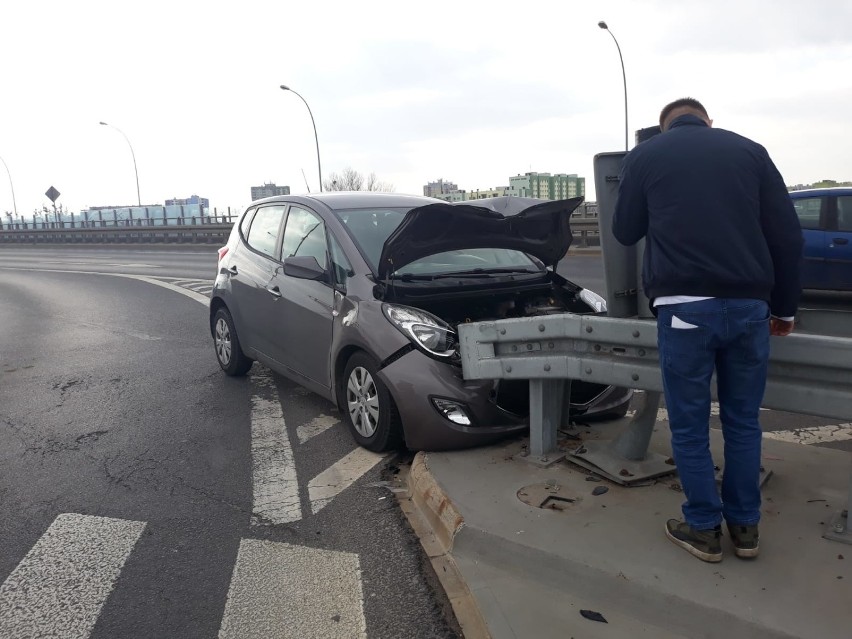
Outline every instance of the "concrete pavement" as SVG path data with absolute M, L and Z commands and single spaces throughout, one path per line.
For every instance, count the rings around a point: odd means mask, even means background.
M 412 504 L 430 524 L 433 564 L 445 565 L 456 597 L 453 602 L 476 607 L 465 630 L 467 637 L 519 638 L 716 637 L 848 639 L 852 634 L 852 546 L 822 539 L 823 526 L 846 504 L 850 469 L 849 452 L 769 440 L 764 441 L 764 464 L 774 472 L 764 489 L 761 556 L 752 562 L 735 558 L 727 535 L 723 541 L 725 560 L 719 565 L 699 561 L 664 538 L 663 528 L 666 518 L 679 516 L 683 497 L 675 475 L 650 486 L 629 488 L 603 481 L 588 481 L 589 472 L 563 462 L 543 470 L 516 457 L 524 441 L 518 440 L 470 451 L 417 454 L 407 481 Z M 553 494 L 572 500 L 558 503 L 564 510 L 540 509 L 521 502 L 517 493 L 533 485 L 550 485 Z M 658 422 L 650 449 L 669 455 L 669 432 L 666 422 Z M 625 420 L 577 430 L 583 438 L 609 437 Z M 713 429 L 711 439 L 715 460 L 722 460 L 721 433 Z M 609 623 L 587 620 L 579 610 L 599 611 Z M 591 491 L 603 485 L 609 490 L 596 497 Z M 484 621 L 472 628 L 478 615 Z

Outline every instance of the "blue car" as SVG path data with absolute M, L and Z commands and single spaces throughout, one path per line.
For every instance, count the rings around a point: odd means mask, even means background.
M 802 288 L 808 289 L 852 291 L 852 187 L 838 187 L 836 188 L 812 189 L 790 192 L 791 197 L 802 228 L 805 242 L 802 275 Z

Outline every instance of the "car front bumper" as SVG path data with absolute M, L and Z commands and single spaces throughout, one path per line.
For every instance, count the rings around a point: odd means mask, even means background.
M 510 434 L 522 432 L 528 427 L 527 420 L 502 409 L 494 402 L 496 382 L 489 380 L 464 380 L 460 368 L 430 358 L 418 351 L 412 351 L 380 370 L 379 376 L 394 398 L 404 429 L 406 444 L 409 449 L 434 451 L 464 448 L 493 442 Z M 434 397 L 461 403 L 472 423 L 468 426 L 454 423 L 442 415 L 432 402 Z
M 528 429 L 528 411 L 509 411 L 498 405 L 500 382 L 493 380 L 464 380 L 460 368 L 430 358 L 415 349 L 380 370 L 378 375 L 393 397 L 403 425 L 406 444 L 409 449 L 434 451 L 465 448 L 490 443 L 513 434 L 522 433 Z M 583 419 L 623 415 L 632 397 L 632 390 L 612 386 L 607 388 L 586 404 L 572 404 L 572 414 Z M 451 421 L 438 411 L 432 400 L 436 398 L 448 400 L 461 404 L 470 420 L 471 425 L 462 425 Z

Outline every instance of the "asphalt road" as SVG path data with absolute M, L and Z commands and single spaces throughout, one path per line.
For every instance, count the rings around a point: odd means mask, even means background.
M 418 545 L 383 482 L 391 459 L 372 459 L 355 446 L 332 405 L 257 366 L 246 380 L 226 378 L 216 366 L 203 303 L 215 273 L 216 247 L 147 248 L 0 248 L 0 556 L 0 637 L 265 637 L 279 631 L 284 636 L 452 637 L 457 635 Z M 849 424 L 837 426 L 822 418 L 767 411 L 762 421 L 768 436 L 852 450 Z M 589 253 L 568 257 L 559 267 L 563 276 L 604 294 L 601 256 Z
M 0 371 L 0 637 L 255 637 L 282 636 L 457 637 L 445 614 L 443 594 L 436 591 L 419 546 L 382 481 L 389 459 L 361 463 L 360 475 L 337 493 L 308 483 L 357 451 L 333 406 L 259 367 L 246 379 L 228 379 L 217 367 L 207 326 L 207 311 L 198 301 L 146 281 L 93 273 L 155 273 L 166 282 L 210 279 L 216 252 L 9 250 L 0 250 Z M 292 451 L 291 465 L 298 515 L 281 524 L 258 517 L 257 433 L 267 427 L 281 427 L 281 444 Z

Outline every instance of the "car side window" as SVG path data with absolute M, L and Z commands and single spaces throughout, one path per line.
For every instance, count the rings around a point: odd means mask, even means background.
M 349 274 L 352 270 L 351 264 L 345 255 L 342 248 L 334 235 L 329 234 L 329 245 L 331 264 L 334 274 L 334 281 L 341 286 L 345 286 L 349 276 Z
M 282 245 L 281 256 L 282 261 L 289 257 L 314 256 L 322 269 L 328 268 L 326 235 L 324 225 L 321 219 L 311 212 L 291 205 L 288 216 Z
M 240 223 L 240 231 L 243 238 L 247 238 L 252 219 L 257 209 L 249 209 L 245 214 L 242 219 Z
M 799 218 L 800 224 L 803 229 L 820 229 L 821 214 L 823 198 L 819 197 L 811 197 L 809 198 L 799 198 L 793 200 L 795 211 Z
M 247 241 L 250 247 L 270 257 L 274 257 L 278 235 L 284 215 L 285 206 L 266 206 L 258 209 L 250 226 Z
M 852 196 L 838 196 L 837 198 L 838 230 L 841 231 L 852 232 Z

